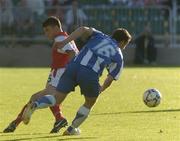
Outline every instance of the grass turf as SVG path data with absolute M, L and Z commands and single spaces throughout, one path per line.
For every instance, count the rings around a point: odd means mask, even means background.
M 151 68 L 151 67 L 132 67 L 124 69 L 119 80 L 116 82 L 100 96 L 98 101 L 86 122 L 81 126 L 82 134 L 79 136 L 63 137 L 62 132 L 66 129 L 62 129 L 60 133 L 50 135 L 49 132 L 54 124 L 54 119 L 49 109 L 40 110 L 35 112 L 29 125 L 28 126 L 21 124 L 19 126 L 14 133 L 6 134 L 2 133 L 3 129 L 13 120 L 32 94 L 44 88 L 49 70 L 45 68 L 0 68 L 0 141 L 22 141 L 26 140 L 41 141 L 41 140 L 48 141 L 58 141 L 62 140 L 75 141 L 81 140 L 90 141 L 165 141 L 179 141 L 180 139 L 180 82 L 180 68 L 176 67 L 171 68 L 165 67 L 161 68 L 155 67 Z M 80 94 L 79 88 L 77 88 L 75 92 L 70 94 L 63 104 L 63 112 L 69 122 L 72 121 L 76 111 L 83 102 L 83 98 Z M 157 108 L 147 108 L 142 101 L 142 93 L 148 88 L 153 88 L 153 87 L 157 88 L 162 94 L 162 102 Z M 105 74 L 101 80 L 101 83 L 104 77 L 105 79 Z

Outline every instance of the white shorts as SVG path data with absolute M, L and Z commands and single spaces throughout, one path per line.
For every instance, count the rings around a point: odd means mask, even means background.
M 59 81 L 61 77 L 65 70 L 65 68 L 60 68 L 58 69 L 52 69 L 49 75 L 47 83 L 50 85 L 54 87 L 57 87 Z

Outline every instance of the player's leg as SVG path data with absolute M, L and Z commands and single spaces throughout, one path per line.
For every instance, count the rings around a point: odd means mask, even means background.
M 57 72 L 57 74 L 55 78 L 50 80 L 54 80 L 50 82 L 52 83 L 50 84 L 54 84 L 54 86 L 56 86 L 57 91 L 55 96 L 56 100 L 56 103 L 62 103 L 66 96 L 70 91 L 74 91 L 74 89 L 76 85 L 76 83 L 73 76 L 75 76 L 76 72 L 77 66 L 73 64 L 69 65 L 68 66 L 65 73 L 63 69 L 59 69 Z M 63 121 L 58 122 L 58 120 L 55 124 L 54 128 L 53 128 L 51 132 L 53 132 L 57 130 L 56 128 L 60 128 L 59 127 L 55 125 L 58 125 L 62 124 Z M 64 121 L 64 124 L 68 125 L 67 124 L 67 120 L 66 123 Z M 54 75 L 51 75 L 51 79 L 52 77 Z M 63 74 L 65 75 L 62 75 Z
M 43 109 L 48 107 L 55 106 L 57 104 L 61 104 L 66 97 L 66 94 L 59 92 L 55 92 L 57 93 L 53 93 L 52 95 L 45 95 L 34 101 L 28 105 L 24 112 L 22 118 L 23 116 L 23 121 L 25 124 L 29 122 L 31 117 L 35 110 L 39 109 Z
M 69 63 L 68 67 L 62 76 L 60 80 L 56 89 L 57 91 L 51 95 L 46 95 L 40 98 L 35 101 L 29 106 L 26 109 L 23 115 L 24 120 L 23 121 L 29 120 L 29 119 L 35 110 L 38 109 L 50 107 L 55 105 L 56 104 L 61 104 L 64 100 L 69 92 L 74 90 L 74 89 L 76 85 L 76 81 L 74 80 L 74 76 L 77 71 L 76 68 L 78 67 L 75 65 L 71 65 Z M 75 70 L 74 68 L 75 66 Z M 70 66 L 70 69 L 69 67 Z
M 55 122 L 53 128 L 50 132 L 51 133 L 55 133 L 59 132 L 59 130 L 63 127 L 67 126 L 68 124 L 67 120 L 66 119 L 63 115 L 60 108 L 61 108 L 61 105 L 57 104 L 51 107 L 49 107 L 55 118 Z M 57 93 L 56 92 L 56 88 L 51 85 L 48 84 L 46 88 L 48 93 L 51 94 Z
M 48 94 L 56 93 L 55 92 L 55 90 L 61 77 L 65 70 L 65 68 L 58 68 L 60 69 L 55 69 L 51 70 L 48 80 L 46 87 L 46 88 L 48 92 Z M 60 128 L 58 128 L 62 126 L 60 125 L 67 125 L 67 121 L 63 116 L 61 110 L 61 105 L 57 104 L 55 106 L 49 107 L 55 118 L 55 121 L 53 129 L 52 128 L 51 133 L 56 133 L 58 132 Z
M 52 94 L 56 92 L 56 88 L 48 84 L 47 83 L 46 89 L 45 89 L 40 93 L 32 95 L 30 101 L 31 102 L 36 100 L 43 96 Z M 54 116 L 56 121 L 60 120 L 64 118 L 60 109 L 60 107 L 57 103 L 55 106 L 50 107 L 50 109 L 52 112 Z
M 58 105 L 60 104 L 56 104 L 56 98 L 55 100 L 56 96 L 55 98 L 56 91 L 54 87 L 49 85 L 49 86 L 44 89 L 41 93 L 33 95 L 32 96 L 28 104 L 28 105 L 23 114 L 23 120 L 24 124 L 28 124 L 30 120 L 30 117 L 25 119 L 24 120 L 24 115 L 26 112 L 27 111 L 34 112 L 35 109 L 39 109 L 49 107 L 53 106 L 52 107 L 53 111 L 55 116 L 56 116 L 58 121 L 64 119 L 64 117 L 63 117 L 57 114 L 60 114 L 58 113 L 54 113 L 58 111 L 59 111 L 59 107 Z M 65 118 L 66 123 L 67 125 L 67 122 Z M 56 107 L 56 111 L 54 110 Z M 52 94 L 50 95 L 47 94 Z
M 64 72 L 65 69 L 63 68 L 61 68 L 57 70 L 51 70 L 46 86 L 46 89 L 39 95 L 34 95 L 32 96 L 30 101 L 33 102 L 42 97 L 46 95 L 51 95 L 52 93 L 52 95 L 56 92 L 56 88 L 59 80 Z M 53 114 L 55 118 L 55 122 L 53 128 L 50 133 L 55 133 L 59 132 L 59 130 L 63 127 L 64 127 L 68 124 L 67 120 L 63 117 L 62 112 L 61 112 L 59 104 L 57 104 L 51 107 L 49 107 Z M 29 123 L 30 119 L 31 118 L 24 120 L 24 123 L 27 124 Z M 49 99 L 52 96 L 48 96 Z M 49 100 L 45 101 L 48 102 L 48 101 Z
M 64 135 L 76 135 L 80 134 L 78 128 L 87 118 L 94 104 L 95 104 L 99 94 L 99 82 L 97 73 L 87 68 L 81 67 L 83 68 L 80 68 L 77 79 L 79 85 L 81 89 L 81 93 L 84 94 L 85 98 L 85 103 L 81 106 L 77 112 L 75 117 L 72 123 L 64 133 Z
M 85 95 L 85 103 L 81 106 L 77 112 L 75 117 L 73 121 L 72 122 L 71 126 L 69 126 L 65 132 L 64 131 L 63 135 L 79 135 L 80 133 L 80 129 L 78 128 L 87 118 L 94 104 L 96 103 L 97 97 L 86 97 Z
M 56 121 L 63 119 L 64 119 L 64 117 L 61 111 L 61 105 L 57 104 L 54 106 L 50 107 L 50 109 L 54 116 Z M 56 93 L 56 88 L 51 85 L 48 84 L 46 88 L 48 94 L 52 94 Z
M 27 106 L 27 104 L 25 104 L 16 118 L 16 119 L 11 122 L 3 131 L 5 133 L 14 132 L 17 127 L 22 121 L 23 120 L 22 117 L 23 114 L 25 109 Z M 38 92 L 33 95 L 37 95 L 37 96 L 41 93 L 43 92 L 41 91 Z
M 44 91 L 44 92 L 37 96 L 36 95 L 32 96 L 31 101 L 31 102 L 27 108 L 26 111 L 29 110 L 32 112 L 31 115 L 35 109 L 35 108 L 37 108 L 32 105 L 35 101 L 36 104 L 40 103 L 42 104 L 38 105 L 37 106 L 38 109 L 38 106 L 45 106 L 47 104 L 51 104 L 49 103 L 53 101 L 52 100 L 54 96 L 53 96 L 56 92 L 55 88 L 53 86 L 49 85 Z M 55 122 L 53 128 L 50 132 L 51 133 L 55 133 L 59 132 L 59 130 L 63 127 L 67 126 L 68 124 L 67 120 L 63 117 L 61 112 L 60 111 L 59 104 L 55 104 L 54 106 L 50 107 L 49 107 L 53 114 L 55 118 Z M 30 117 L 25 120 L 23 120 L 24 124 L 28 124 L 31 118 L 32 117 Z M 50 94 L 52 95 L 47 95 Z M 40 107 L 42 108 L 44 107 Z M 33 109 L 30 109 L 31 108 Z
M 5 133 L 7 133 L 14 132 L 19 124 L 21 123 L 22 119 L 22 115 L 24 111 L 27 106 L 27 104 L 25 105 L 24 106 L 21 111 L 16 118 L 16 119 L 11 122 L 3 131 Z
M 76 117 L 74 119 L 72 123 L 72 127 L 74 128 L 78 128 L 85 120 L 88 116 L 90 112 L 90 111 L 95 103 L 96 103 L 97 97 L 86 97 L 85 95 L 85 103 L 81 106 L 77 112 Z
M 22 116 L 24 112 L 24 111 L 29 103 L 32 101 L 33 101 L 41 97 L 41 96 L 46 94 L 45 88 L 44 90 L 42 90 L 32 95 L 28 103 L 26 104 L 18 115 L 18 116 L 15 121 L 17 126 L 21 121 L 22 123 L 23 118 L 22 120 Z

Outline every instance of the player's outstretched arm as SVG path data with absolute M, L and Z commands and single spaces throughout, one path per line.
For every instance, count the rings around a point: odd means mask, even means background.
M 103 84 L 100 88 L 100 94 L 102 92 L 112 84 L 112 81 L 115 79 L 110 75 L 108 75 Z
M 88 27 L 80 27 L 73 32 L 64 40 L 60 42 L 55 42 L 53 46 L 53 47 L 57 48 L 61 48 L 65 46 L 66 44 L 83 36 L 83 38 L 87 38 L 92 35 L 93 31 L 93 29 Z

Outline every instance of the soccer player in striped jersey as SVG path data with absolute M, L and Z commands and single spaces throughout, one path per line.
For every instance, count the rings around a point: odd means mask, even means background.
M 53 48 L 52 49 L 52 60 L 51 69 L 47 83 L 45 89 L 38 92 L 31 96 L 29 103 L 45 95 L 50 94 L 55 92 L 58 82 L 65 70 L 65 68 L 67 64 L 70 60 L 72 58 L 78 53 L 78 50 L 74 42 L 70 42 L 62 48 L 61 49 Z M 62 30 L 60 20 L 55 17 L 49 17 L 42 24 L 44 32 L 47 37 L 55 42 L 61 41 L 67 38 L 68 37 L 67 33 Z M 57 133 L 60 129 L 61 128 L 67 125 L 67 121 L 63 116 L 60 109 L 59 104 L 58 104 L 51 107 L 50 108 L 55 118 L 55 122 L 56 121 L 52 130 L 51 129 L 51 133 Z M 10 132 L 14 132 L 17 127 L 21 122 L 23 120 L 22 116 L 24 111 L 28 105 L 29 104 L 26 104 L 18 115 L 16 119 L 12 121 L 9 125 L 3 132 L 6 133 Z M 28 122 L 23 122 L 26 124 L 28 124 Z
M 71 124 L 64 133 L 64 135 L 76 135 L 80 134 L 79 126 L 83 123 L 88 116 L 93 106 L 96 102 L 99 95 L 102 92 L 106 89 L 111 85 L 113 81 L 118 79 L 120 74 L 123 67 L 123 58 L 121 50 L 125 48 L 130 41 L 131 40 L 131 36 L 126 29 L 120 28 L 116 29 L 112 34 L 112 36 L 109 36 L 93 28 L 85 27 L 80 27 L 72 33 L 68 38 L 63 41 L 56 44 L 60 48 L 72 41 L 80 37 L 87 38 L 88 40 L 77 56 L 69 63 L 63 75 L 60 80 L 56 89 L 56 93 L 46 96 L 42 97 L 38 99 L 28 106 L 23 116 L 25 120 L 30 120 L 32 114 L 36 109 L 45 108 L 49 106 L 52 106 L 56 104 L 61 104 L 66 97 L 68 93 L 74 90 L 77 85 L 80 85 L 81 93 L 84 95 L 85 101 L 81 107 L 78 110 L 74 119 Z M 104 68 L 107 68 L 108 74 L 102 85 L 99 84 L 99 78 L 103 72 Z

